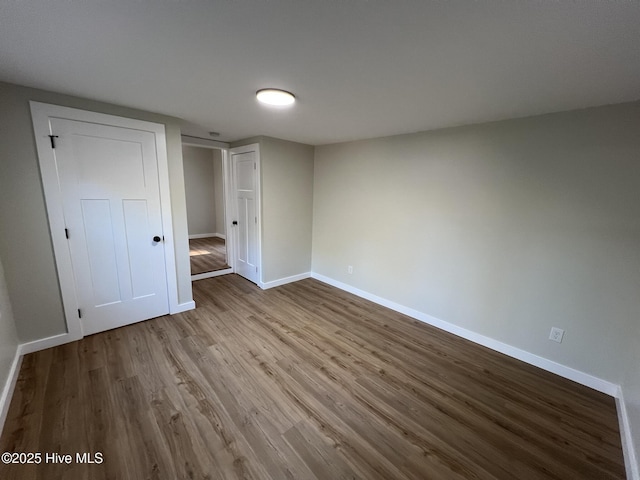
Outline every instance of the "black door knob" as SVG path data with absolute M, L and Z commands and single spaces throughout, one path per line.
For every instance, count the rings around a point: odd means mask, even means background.
M 232 223 L 234 225 L 238 225 L 238 222 L 234 220 Z
M 159 236 L 154 236 L 153 239 L 154 242 L 159 242 L 161 241 L 161 237 Z

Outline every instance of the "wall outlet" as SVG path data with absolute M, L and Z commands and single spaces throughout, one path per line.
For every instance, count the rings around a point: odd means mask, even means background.
M 564 330 L 553 326 L 550 332 L 549 339 L 556 342 L 561 343 L 563 338 L 564 332 Z
M 348 269 L 348 274 L 353 274 L 353 266 L 349 265 L 347 271 Z

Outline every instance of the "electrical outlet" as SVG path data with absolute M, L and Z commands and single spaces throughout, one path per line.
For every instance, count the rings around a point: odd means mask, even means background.
M 348 268 L 348 274 L 353 274 L 353 266 L 349 265 Z
M 564 332 L 564 330 L 553 326 L 550 332 L 549 339 L 556 342 L 561 343 L 563 338 Z

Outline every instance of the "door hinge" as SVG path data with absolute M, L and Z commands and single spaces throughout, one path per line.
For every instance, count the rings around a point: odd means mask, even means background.
M 81 320 L 82 316 L 81 309 L 78 309 L 78 316 Z
M 65 230 L 65 236 L 68 240 L 69 238 L 69 231 L 66 227 L 64 230 Z
M 256 273 L 258 273 L 258 268 L 256 265 Z
M 49 135 L 50 140 L 51 144 L 51 148 L 54 149 L 56 148 L 55 143 L 55 138 L 59 138 L 59 136 L 55 135 Z
M 257 225 L 257 217 L 255 217 L 255 222 Z
M 254 161 L 254 170 L 256 170 L 257 169 L 256 164 Z

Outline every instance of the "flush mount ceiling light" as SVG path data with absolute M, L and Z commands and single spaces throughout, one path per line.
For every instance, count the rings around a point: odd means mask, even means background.
M 278 106 L 285 106 L 293 104 L 295 101 L 295 96 L 291 93 L 283 90 L 271 88 L 257 90 L 256 95 L 257 99 L 262 103 L 269 105 Z

